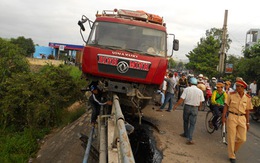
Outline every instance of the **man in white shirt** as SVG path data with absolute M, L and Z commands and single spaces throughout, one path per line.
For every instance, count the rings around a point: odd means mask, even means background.
M 198 88 L 197 87 L 197 79 L 193 77 L 191 79 L 190 77 L 189 83 L 192 85 L 189 87 L 185 88 L 179 100 L 175 105 L 173 108 L 175 110 L 177 107 L 179 105 L 184 101 L 183 119 L 184 133 L 180 135 L 183 137 L 186 137 L 188 140 L 186 144 L 190 145 L 194 144 L 192 137 L 196 122 L 198 111 L 201 107 L 202 106 L 202 102 L 205 101 L 203 91 Z
M 176 72 L 174 72 L 173 80 L 174 80 L 176 84 L 174 86 L 174 90 L 175 88 L 174 93 L 177 94 L 178 86 L 177 84 L 179 80 L 178 73 Z M 178 101 L 178 100 L 177 99 L 177 101 Z
M 256 96 L 257 88 L 256 80 L 255 80 L 250 84 L 249 89 L 250 87 L 251 96 L 253 96 L 251 97 Z
M 161 96 L 160 105 L 158 106 L 160 106 L 164 103 L 166 91 L 167 85 L 167 81 L 166 83 L 165 79 L 161 85 L 159 90 L 157 90 L 157 94 L 158 92 Z M 165 74 L 165 78 L 167 78 L 168 74 L 168 69 Z

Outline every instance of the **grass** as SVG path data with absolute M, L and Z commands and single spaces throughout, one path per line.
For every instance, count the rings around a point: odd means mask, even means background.
M 0 123 L 0 163 L 28 163 L 29 158 L 34 158 L 40 147 L 39 141 L 44 138 L 44 136 L 48 134 L 53 128 L 31 128 L 19 129 L 19 131 L 13 127 L 9 125 L 7 129 L 3 129 Z M 59 116 L 59 120 L 60 124 L 54 124 L 55 127 L 62 127 L 78 119 L 81 115 L 85 113 L 86 107 L 82 106 L 71 112 L 65 110 L 61 112 Z M 79 80 L 81 73 L 77 67 L 69 66 L 68 70 L 75 81 L 77 85 L 86 83 L 84 80 Z M 36 73 L 40 69 L 40 65 L 35 68 Z M 36 65 L 39 65 L 37 61 Z
M 6 130 L 0 130 L 0 162 L 3 163 L 28 163 L 28 159 L 35 157 L 38 150 L 40 146 L 39 141 L 39 140 L 43 139 L 45 135 L 49 133 L 51 129 L 50 128 L 36 129 L 25 129 L 24 131 L 20 132 L 15 131 L 15 130 L 10 127 Z M 59 126 L 62 127 L 76 120 L 82 115 L 84 114 L 86 109 L 83 105 L 78 108 L 74 110 L 76 111 L 70 112 L 67 111 L 63 113 L 63 115 L 62 124 Z
M 19 163 L 23 163 L 28 162 L 29 158 L 35 154 L 38 149 L 39 146 L 37 140 L 39 140 L 45 136 L 49 131 L 49 129 L 41 129 L 43 130 L 37 129 L 26 129 L 22 132 L 6 131 L 1 131 L 0 142 L 0 162 L 3 163 L 13 163 L 11 162 Z
M 63 125 L 67 125 L 67 124 L 71 123 L 76 120 L 82 115 L 86 112 L 86 107 L 81 105 L 81 106 L 74 111 L 67 111 L 62 114 L 64 114 L 62 118 L 62 123 Z

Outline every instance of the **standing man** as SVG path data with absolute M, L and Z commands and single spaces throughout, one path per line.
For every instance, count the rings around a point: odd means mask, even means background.
M 235 153 L 239 150 L 240 146 L 246 141 L 246 133 L 248 129 L 249 131 L 249 112 L 253 107 L 251 101 L 251 97 L 247 94 L 246 94 L 244 90 L 248 87 L 245 81 L 244 82 L 242 78 L 236 78 L 236 91 L 230 93 L 225 101 L 225 104 L 222 116 L 222 123 L 224 124 L 226 121 L 226 113 L 229 112 L 228 116 L 227 121 L 228 141 L 228 155 L 231 163 L 235 163 L 236 161 L 236 157 Z
M 160 107 L 161 108 L 156 110 L 162 112 L 162 111 L 168 102 L 169 102 L 168 110 L 166 111 L 171 112 L 172 107 L 173 103 L 174 93 L 174 88 L 176 84 L 176 82 L 173 78 L 172 79 L 173 75 L 172 73 L 169 73 L 168 78 L 163 79 L 167 82 L 166 86 L 167 85 L 166 93 L 164 102 L 163 105 Z
M 187 78 L 186 80 L 186 75 L 183 73 L 181 77 L 178 81 L 177 86 L 178 84 L 178 95 L 177 102 L 179 100 L 182 92 L 183 92 L 184 88 L 186 88 L 188 85 Z
M 250 84 L 249 89 L 250 87 L 251 96 L 253 96 L 251 97 L 256 96 L 257 88 L 256 80 L 255 80 Z
M 161 93 L 162 91 L 161 96 L 161 105 L 164 103 L 165 97 L 167 86 L 167 81 L 166 83 L 165 79 L 161 85 Z M 168 69 L 165 73 L 164 79 L 165 78 L 167 78 L 168 74 Z
M 157 93 L 161 95 L 160 102 L 159 104 L 159 102 L 155 102 L 155 106 L 156 105 L 160 106 L 163 105 L 165 98 L 166 88 L 167 82 L 164 80 L 162 84 L 161 83 L 160 88 L 161 89 L 157 90 Z M 168 70 L 166 70 L 164 78 L 167 78 L 168 74 Z
M 174 88 L 176 89 L 174 91 L 176 95 L 178 92 L 178 85 L 177 84 L 179 79 L 178 74 L 179 73 L 175 72 L 174 73 L 173 79 L 174 79 L 176 83 Z M 177 101 L 178 101 L 178 100 L 177 99 Z
M 180 105 L 184 100 L 184 104 L 183 119 L 184 133 L 180 135 L 183 137 L 186 137 L 188 140 L 186 144 L 190 145 L 194 144 L 193 139 L 193 131 L 194 131 L 197 118 L 198 111 L 201 107 L 204 100 L 204 96 L 202 91 L 198 88 L 197 87 L 197 79 L 193 77 L 191 79 L 190 77 L 189 83 L 192 85 L 189 87 L 185 88 L 182 94 L 180 99 L 175 105 L 173 109 L 175 110 L 179 104 Z
M 96 85 L 91 85 L 90 88 L 90 92 L 91 90 L 92 94 L 89 99 L 89 101 L 91 105 L 92 109 L 91 122 L 92 126 L 95 126 L 97 118 L 100 112 L 100 109 L 102 105 L 112 105 L 112 101 L 101 102 L 101 95 L 102 95 L 100 91 L 97 87 Z

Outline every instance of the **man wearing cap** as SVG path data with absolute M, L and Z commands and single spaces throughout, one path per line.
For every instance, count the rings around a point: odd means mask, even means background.
M 108 104 L 106 105 L 112 105 L 112 101 L 107 101 L 103 103 L 99 101 L 101 101 L 101 95 L 102 95 L 100 91 L 96 85 L 91 85 L 90 88 L 90 92 L 91 90 L 92 94 L 89 99 L 89 103 L 91 104 L 92 111 L 91 120 L 92 127 L 93 126 L 98 122 L 96 122 L 98 114 L 99 116 L 101 106 Z
M 198 79 L 203 79 L 203 74 L 199 74 L 198 77 Z
M 217 81 L 218 80 L 214 77 L 213 76 L 210 82 L 210 86 L 212 91 L 215 90 L 216 85 Z
M 196 122 L 198 113 L 198 111 L 201 107 L 204 100 L 204 96 L 202 91 L 196 86 L 197 84 L 197 79 L 193 77 L 189 79 L 189 83 L 192 85 L 189 87 L 185 88 L 178 102 L 174 105 L 173 110 L 176 110 L 177 106 L 184 102 L 183 119 L 183 121 L 184 133 L 180 135 L 183 137 L 185 137 L 189 140 L 185 144 L 192 145 L 194 144 L 193 139 L 193 134 L 195 127 Z
M 230 92 L 234 92 L 234 91 L 231 87 L 231 82 L 230 81 L 226 81 L 224 82 L 225 86 L 224 89 L 227 94 L 232 93 Z
M 226 121 L 226 116 L 225 116 L 228 111 L 229 114 L 227 119 L 227 123 L 228 141 L 228 155 L 231 163 L 235 163 L 236 161 L 236 156 L 235 154 L 246 140 L 246 133 L 249 128 L 249 112 L 253 107 L 251 101 L 251 97 L 247 94 L 246 94 L 244 90 L 248 87 L 245 81 L 241 78 L 236 78 L 236 91 L 230 93 L 225 101 L 225 104 L 222 116 L 222 123 L 224 124 Z
M 227 95 L 225 91 L 223 90 L 224 84 L 220 82 L 219 81 L 216 85 L 217 89 L 213 91 L 211 99 L 211 104 L 212 104 L 211 108 L 213 112 L 214 118 L 212 119 L 212 123 L 215 129 L 218 130 L 217 120 L 220 116 L 223 111 L 225 100 L 226 98 L 227 100 Z
M 203 91 L 205 95 L 206 87 L 204 81 L 201 79 L 199 79 L 198 82 L 197 87 Z

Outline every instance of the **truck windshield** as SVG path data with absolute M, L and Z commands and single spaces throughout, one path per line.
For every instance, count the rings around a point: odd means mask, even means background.
M 166 32 L 149 28 L 142 27 L 125 24 L 114 23 L 108 22 L 96 22 L 94 24 L 89 38 L 87 44 L 91 45 L 114 48 L 133 52 L 137 52 L 143 54 L 147 54 L 155 56 L 159 56 L 166 57 Z

